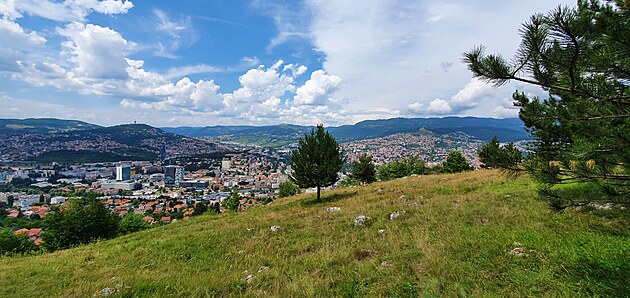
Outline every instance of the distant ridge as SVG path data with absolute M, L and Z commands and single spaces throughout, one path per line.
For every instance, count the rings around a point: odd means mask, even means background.
M 52 118 L 28 118 L 26 119 L 0 119 L 0 134 L 9 134 L 13 135 L 18 134 L 40 134 L 55 133 L 75 131 L 95 129 L 101 127 L 101 126 L 77 120 L 68 120 Z
M 314 127 L 288 124 L 261 126 L 223 126 L 189 127 L 191 126 L 157 128 L 141 124 L 127 124 L 108 127 L 103 127 L 81 121 L 49 118 L 30 119 L 0 119 L 0 135 L 47 134 L 55 134 L 54 139 L 68 141 L 75 139 L 89 139 L 94 138 L 98 135 L 107 139 L 114 139 L 119 143 L 133 146 L 144 147 L 140 142 L 148 137 L 155 138 L 180 140 L 183 136 L 191 138 L 213 137 L 222 140 L 274 148 L 286 148 L 297 143 L 300 138 Z M 361 121 L 353 125 L 346 125 L 335 127 L 327 127 L 328 131 L 340 142 L 347 142 L 366 139 L 385 137 L 393 134 L 415 132 L 421 129 L 426 129 L 438 134 L 448 134 L 460 132 L 482 141 L 488 141 L 495 135 L 503 141 L 511 141 L 528 140 L 529 136 L 521 120 L 514 118 L 503 119 L 470 117 L 445 117 L 443 118 L 397 118 Z M 116 140 L 120 138 L 125 138 L 125 140 Z
M 5 156 L 9 160 L 28 160 L 42 163 L 59 162 L 79 163 L 94 162 L 108 162 L 130 160 L 158 160 L 160 146 L 164 142 L 171 158 L 184 154 L 203 154 L 216 152 L 216 144 L 202 140 L 189 138 L 182 135 L 166 132 L 160 129 L 143 124 L 126 124 L 109 127 L 98 127 L 94 129 L 54 133 L 30 134 L 0 135 L 0 142 L 6 146 L 0 147 L 0 155 Z
M 335 127 L 327 127 L 327 130 L 341 142 L 382 137 L 398 133 L 409 132 L 415 132 L 421 129 L 425 129 L 442 134 L 461 132 L 483 141 L 488 141 L 495 135 L 503 141 L 516 141 L 530 139 L 521 120 L 513 118 L 507 119 L 468 117 L 445 117 L 443 118 L 398 118 L 362 121 L 352 125 L 346 125 Z M 217 126 L 195 127 L 164 127 L 163 130 L 196 138 L 207 137 L 219 137 L 225 140 L 241 142 L 247 142 L 267 140 L 273 140 L 277 143 L 295 143 L 302 135 L 314 127 L 308 126 L 281 124 L 268 126 Z

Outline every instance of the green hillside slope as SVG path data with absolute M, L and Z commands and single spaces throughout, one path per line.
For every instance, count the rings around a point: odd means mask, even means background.
M 325 202 L 314 202 L 312 193 L 278 200 L 266 206 L 259 206 L 240 213 L 202 216 L 111 240 L 51 254 L 0 259 L 0 297 L 92 297 L 108 287 L 114 293 L 108 297 L 210 297 L 214 296 L 289 297 L 383 297 L 425 297 L 486 296 L 498 297 L 555 296 L 574 297 L 595 295 L 621 297 L 630 295 L 630 262 L 629 221 L 626 215 L 609 217 L 601 213 L 587 213 L 570 210 L 560 213 L 551 212 L 546 203 L 535 199 L 534 185 L 527 179 L 510 180 L 492 171 L 478 171 L 464 174 L 414 177 L 349 189 L 341 189 L 322 193 Z M 371 226 L 355 227 L 353 221 L 359 214 L 372 218 Z M 402 216 L 389 220 L 390 212 L 401 211 Z M 328 213 L 326 207 L 340 207 L 341 211 Z M 269 231 L 274 224 L 281 227 L 277 232 Z

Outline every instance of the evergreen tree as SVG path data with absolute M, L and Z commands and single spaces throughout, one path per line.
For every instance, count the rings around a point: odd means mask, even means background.
M 298 149 L 294 150 L 291 157 L 292 178 L 297 185 L 303 188 L 316 187 L 317 191 L 317 200 L 320 200 L 320 189 L 334 184 L 338 179 L 338 174 L 344 162 L 344 158 L 339 146 L 335 139 L 324 129 L 323 125 L 318 125 L 316 130 L 312 129 L 310 134 L 305 134 L 304 138 L 300 138 Z
M 514 93 L 515 106 L 520 107 L 519 117 L 523 120 L 534 141 L 524 166 L 541 185 L 542 194 L 547 195 L 555 206 L 561 208 L 588 202 L 594 198 L 579 199 L 562 195 L 553 189 L 553 185 L 568 184 L 597 185 L 612 201 L 627 202 L 630 188 L 630 139 L 627 134 L 630 129 L 630 32 L 630 9 L 628 1 L 594 1 L 579 0 L 577 8 L 559 7 L 545 15 L 541 14 L 534 15 L 522 28 L 522 43 L 515 58 L 509 62 L 498 55 L 485 55 L 483 47 L 478 47 L 465 54 L 465 61 L 475 76 L 496 85 L 501 85 L 513 80 L 541 87 L 548 92 L 548 98 L 531 97 L 518 91 Z
M 461 152 L 457 151 L 451 151 L 448 156 L 446 160 L 443 164 L 443 171 L 447 173 L 454 173 L 471 170 L 475 170 L 468 162 Z
M 491 141 L 483 145 L 477 152 L 483 167 L 486 168 L 498 168 L 510 170 L 516 170 L 522 159 L 522 154 L 515 146 L 512 142 L 506 144 L 501 146 L 499 139 L 495 136 Z
M 240 204 L 240 195 L 238 191 L 238 187 L 234 186 L 232 189 L 230 197 L 223 202 L 225 206 L 228 210 L 237 211 Z
M 364 154 L 359 157 L 359 160 L 352 163 L 352 172 L 351 177 L 359 181 L 363 184 L 371 183 L 376 181 L 376 169 L 371 157 Z

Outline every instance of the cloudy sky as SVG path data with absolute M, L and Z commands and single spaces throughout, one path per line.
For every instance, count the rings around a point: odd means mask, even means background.
M 401 117 L 458 116 L 517 117 L 509 97 L 515 89 L 537 94 L 543 91 L 524 85 L 512 84 L 496 89 L 474 79 L 461 61 L 462 53 L 483 44 L 492 52 L 511 57 L 518 46 L 520 24 L 534 13 L 548 11 L 559 5 L 575 6 L 575 0 L 535 0 L 513 1 L 491 0 L 468 1 L 386 0 L 184 0 L 142 0 L 127 1 L 105 0 L 0 0 L 0 118 L 52 117 L 81 120 L 102 125 L 112 125 L 136 121 L 157 126 L 264 125 L 281 123 L 338 125 L 355 123 L 362 120 Z

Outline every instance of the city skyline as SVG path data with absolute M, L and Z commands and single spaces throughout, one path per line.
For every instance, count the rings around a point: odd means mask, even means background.
M 321 123 L 332 125 L 352 124 L 367 119 L 444 116 L 516 117 L 518 110 L 511 106 L 511 95 L 515 89 L 544 96 L 543 90 L 526 85 L 510 84 L 496 89 L 475 79 L 460 60 L 463 52 L 482 44 L 492 51 L 510 58 L 519 45 L 519 25 L 535 13 L 548 11 L 559 5 L 575 6 L 575 1 L 524 1 L 517 3 L 498 1 L 469 2 L 465 1 L 432 2 L 428 1 L 337 1 L 333 3 L 313 0 L 299 1 L 189 1 L 184 5 L 167 1 L 2 1 L 0 8 L 0 85 L 1 118 L 51 117 L 80 120 L 101 125 L 112 125 L 136 121 L 156 126 L 265 125 L 284 123 L 310 125 Z

